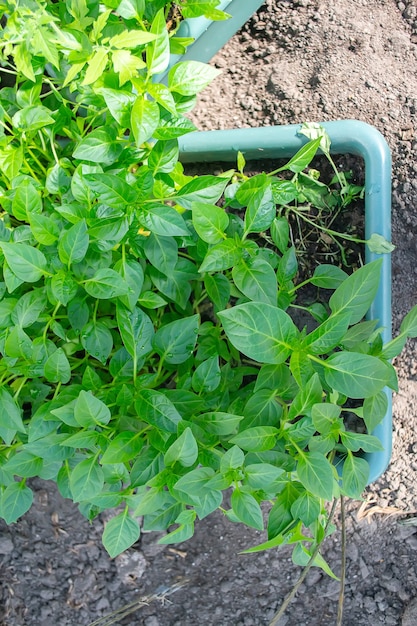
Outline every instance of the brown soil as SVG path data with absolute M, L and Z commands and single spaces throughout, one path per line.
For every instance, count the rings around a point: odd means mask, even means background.
M 351 118 L 371 123 L 384 134 L 393 152 L 393 238 L 397 248 L 393 255 L 394 330 L 404 314 L 417 300 L 417 119 L 417 0 L 332 0 L 267 0 L 258 12 L 212 61 L 224 72 L 201 97 L 193 118 L 201 129 L 239 127 Z M 99 543 L 104 518 L 90 526 L 73 505 L 61 499 L 51 486 L 37 481 L 36 504 L 22 520 L 9 528 L 0 524 L 1 599 L 0 622 L 3 626 L 86 626 L 105 615 L 147 595 L 148 605 L 139 605 L 134 613 L 113 623 L 150 626 L 256 626 L 267 625 L 300 572 L 291 562 L 290 551 L 260 553 L 251 557 L 237 554 L 241 549 L 259 541 L 259 533 L 234 526 L 216 514 L 201 522 L 192 541 L 174 548 L 157 546 L 154 535 L 144 534 L 138 545 L 112 561 Z M 417 379 L 416 341 L 410 342 L 396 363 L 401 389 L 394 399 L 394 447 L 391 465 L 384 475 L 366 491 L 364 503 L 350 503 L 347 518 L 348 536 L 344 626 L 366 626 L 377 624 L 409 626 L 417 624 L 417 437 L 416 433 Z M 336 624 L 338 584 L 314 568 L 308 576 L 279 626 L 332 626 Z M 323 554 L 336 572 L 340 572 L 340 522 L 329 540 Z M 177 583 L 185 585 L 170 595 L 164 594 Z

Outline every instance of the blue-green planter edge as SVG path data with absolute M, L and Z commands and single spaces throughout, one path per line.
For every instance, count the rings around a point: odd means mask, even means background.
M 221 0 L 217 8 L 228 13 L 231 17 L 227 20 L 213 21 L 203 17 L 188 19 L 181 23 L 180 27 L 177 33 L 179 37 L 191 37 L 195 39 L 194 43 L 190 45 L 187 51 L 184 55 L 172 55 L 169 67 L 180 61 L 184 61 L 191 60 L 203 62 L 208 62 L 256 11 L 264 2 L 264 0 Z
M 369 239 L 372 233 L 377 233 L 391 241 L 391 154 L 387 142 L 379 131 L 372 126 L 363 122 L 354 120 L 341 120 L 322 123 L 331 138 L 331 150 L 333 154 L 352 154 L 363 158 L 365 166 L 365 238 Z M 306 143 L 307 139 L 299 133 L 300 125 L 288 125 L 267 127 L 195 132 L 180 138 L 180 158 L 182 162 L 208 162 L 217 161 L 236 162 L 237 151 L 241 151 L 247 160 L 285 158 L 290 157 Z M 384 342 L 388 342 L 391 338 L 392 315 L 391 302 L 391 254 L 377 255 L 366 246 L 364 259 L 367 263 L 382 257 L 382 269 L 380 285 L 377 294 L 367 317 L 379 320 Z M 384 448 L 383 451 L 364 455 L 370 466 L 370 473 L 368 483 L 374 482 L 386 469 L 390 461 L 392 449 L 392 393 L 390 389 L 385 389 L 388 401 L 388 408 L 384 420 L 372 433 L 379 438 Z

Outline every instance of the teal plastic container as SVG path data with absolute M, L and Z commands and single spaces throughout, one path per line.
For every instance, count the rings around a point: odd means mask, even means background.
M 321 123 L 331 138 L 331 153 L 336 154 L 353 154 L 363 158 L 365 165 L 365 238 L 369 239 L 373 232 L 379 234 L 391 241 L 391 156 L 389 147 L 383 136 L 372 126 L 360 121 L 348 120 Z M 182 162 L 187 163 L 222 161 L 236 163 L 237 151 L 242 152 L 247 160 L 289 158 L 295 154 L 308 140 L 304 136 L 299 134 L 300 125 L 195 132 L 182 137 L 180 141 L 180 157 Z M 378 255 L 365 248 L 365 263 L 379 258 L 383 260 L 380 286 L 369 312 L 370 318 L 379 320 L 384 342 L 388 342 L 391 338 L 392 315 L 391 304 L 391 261 L 390 254 Z M 364 455 L 370 465 L 369 483 L 374 482 L 385 470 L 391 458 L 392 444 L 392 393 L 388 387 L 385 391 L 388 399 L 388 409 L 384 420 L 372 433 L 379 438 L 384 448 L 381 452 L 369 453 Z
M 188 19 L 181 23 L 180 27 L 177 34 L 181 37 L 191 37 L 195 39 L 195 43 L 191 44 L 184 55 L 172 55 L 169 67 L 180 61 L 194 60 L 207 63 L 241 27 L 264 2 L 264 0 L 221 0 L 217 8 L 226 12 L 232 16 L 229 19 L 220 21 L 213 21 L 203 17 Z

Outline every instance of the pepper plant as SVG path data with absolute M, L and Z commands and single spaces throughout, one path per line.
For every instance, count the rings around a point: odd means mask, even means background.
M 0 486 L 0 513 L 7 523 L 13 523 L 32 506 L 31 476 L 55 481 L 62 495 L 72 499 L 90 520 L 106 509 L 116 510 L 104 530 L 103 543 L 112 558 L 136 542 L 141 530 L 168 530 L 161 543 L 181 542 L 193 535 L 195 521 L 220 508 L 230 520 L 264 530 L 263 502 L 268 502 L 267 541 L 256 550 L 292 542 L 295 562 L 303 563 L 322 539 L 328 522 L 326 503 L 342 494 L 358 498 L 367 483 L 368 463 L 359 453 L 380 450 L 380 442 L 371 433 L 387 412 L 385 386 L 396 388 L 396 374 L 389 360 L 400 351 L 407 337 L 417 335 L 417 309 L 406 315 L 398 338 L 383 346 L 376 320 L 363 321 L 378 287 L 380 261 L 369 263 L 350 275 L 336 265 L 320 264 L 301 283 L 288 215 L 312 205 L 330 211 L 343 207 L 356 192 L 339 177 L 328 186 L 306 170 L 320 147 L 328 154 L 323 130 L 278 171 L 247 177 L 242 154 L 235 170 L 189 177 L 178 159 L 178 137 L 195 129 L 184 113 L 193 107 L 196 95 L 216 76 L 217 70 L 198 62 L 180 62 L 169 70 L 166 84 L 156 78 L 168 68 L 171 52 L 186 44 L 166 28 L 175 4 L 167 1 L 113 0 L 101 3 L 70 0 L 63 2 L 2 2 L 1 75 L 13 79 L 0 89 Z M 215 1 L 197 2 L 176 2 L 185 17 L 202 12 L 220 18 Z M 362 422 L 362 429 L 351 433 L 343 417 L 354 412 Z M 300 326 L 293 314 L 301 308 L 310 317 L 309 327 Z M 302 295 L 307 284 L 316 295 L 308 303 Z

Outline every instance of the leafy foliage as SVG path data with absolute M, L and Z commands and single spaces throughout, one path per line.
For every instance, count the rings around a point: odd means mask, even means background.
M 348 276 L 341 268 L 322 264 L 300 285 L 298 263 L 287 215 L 314 199 L 342 207 L 353 191 L 325 185 L 305 172 L 326 137 L 322 130 L 276 173 L 245 176 L 243 155 L 239 155 L 238 170 L 191 178 L 178 161 L 178 137 L 195 129 L 184 115 L 194 104 L 195 97 L 218 73 L 211 67 L 188 60 L 170 68 L 166 85 L 154 78 L 168 68 L 171 52 L 179 49 L 174 30 L 168 33 L 165 24 L 172 2 L 131 0 L 104 3 L 69 0 L 65 2 L 2 3 L 1 74 L 13 77 L 12 85 L 0 88 L 0 355 L 0 515 L 10 524 L 29 509 L 33 495 L 25 480 L 32 476 L 55 480 L 63 496 L 72 498 L 90 520 L 107 508 L 123 507 L 107 525 L 102 539 L 112 558 L 139 539 L 138 515 L 144 516 L 144 530 L 170 530 L 163 543 L 183 541 L 192 535 L 195 522 L 220 507 L 230 519 L 263 530 L 262 503 L 273 502 L 267 524 L 268 540 L 260 549 L 294 542 L 298 561 L 307 554 L 304 542 L 320 542 L 326 522 L 325 502 L 343 494 L 358 498 L 367 482 L 368 463 L 356 453 L 379 450 L 379 442 L 371 433 L 386 414 L 385 386 L 396 388 L 395 373 L 389 361 L 417 331 L 415 309 L 405 317 L 398 337 L 383 347 L 375 323 L 362 321 L 374 298 L 379 280 L 380 262 L 376 260 Z M 216 1 L 189 2 L 182 7 L 185 18 L 202 14 L 223 20 Z M 367 432 L 347 432 L 343 418 L 353 406 Z M 309 332 L 292 316 L 298 307 L 309 316 Z M 306 305 L 300 294 L 309 283 L 318 300 Z M 341 478 L 334 467 L 335 454 L 345 459 Z M 223 491 L 232 488 L 230 509 L 224 510 Z M 279 178 L 280 171 L 290 173 L 290 180 Z

